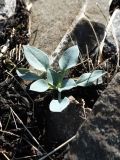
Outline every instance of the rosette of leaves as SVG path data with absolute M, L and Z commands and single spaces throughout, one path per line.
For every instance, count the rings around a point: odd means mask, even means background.
M 17 69 L 17 72 L 18 76 L 25 80 L 34 81 L 30 86 L 30 90 L 37 92 L 44 92 L 50 89 L 58 90 L 58 100 L 53 99 L 50 103 L 49 106 L 50 110 L 54 112 L 61 112 L 68 106 L 70 102 L 68 98 L 67 97 L 61 98 L 61 92 L 67 90 L 69 90 L 75 87 L 80 86 L 84 86 L 82 87 L 88 86 L 93 84 L 93 82 L 100 78 L 100 77 L 106 73 L 101 70 L 96 70 L 90 73 L 86 73 L 80 76 L 76 81 L 73 79 L 72 78 L 66 79 L 65 76 L 69 69 L 76 66 L 78 60 L 79 54 L 79 50 L 77 45 L 71 47 L 66 50 L 61 57 L 59 61 L 59 70 L 54 70 L 50 64 L 50 60 L 47 54 L 40 50 L 34 47 L 28 45 L 24 45 L 23 48 L 25 56 L 28 62 L 33 68 L 42 72 L 42 74 L 41 75 L 37 75 L 29 70 L 30 69 L 22 68 Z M 45 75 L 44 78 L 43 77 L 42 79 L 43 75 Z

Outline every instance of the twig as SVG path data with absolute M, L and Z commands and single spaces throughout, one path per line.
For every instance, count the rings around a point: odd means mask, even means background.
M 29 129 L 33 129 L 34 128 L 35 129 L 39 127 L 37 126 L 33 126 L 35 127 L 26 127 Z M 14 129 L 11 129 L 10 131 L 14 131 L 13 132 L 18 130 Z M 19 128 L 19 132 L 21 130 L 24 130 L 24 128 Z
M 57 151 L 62 148 L 76 138 L 76 135 L 74 135 L 74 136 L 61 145 L 52 151 L 50 152 L 46 155 L 39 159 L 39 160 L 43 160 L 50 156 Z
M 16 129 L 18 129 L 17 125 L 13 112 L 12 113 L 13 121 L 14 121 Z
M 18 53 L 18 45 L 16 45 L 15 50 L 16 60 L 16 62 L 19 56 Z
M 86 44 L 86 50 L 88 62 L 89 72 L 90 70 L 90 59 L 88 50 L 88 46 Z
M 26 94 L 28 96 L 32 103 L 33 115 L 33 120 L 34 118 L 34 102 L 32 98 L 30 96 L 26 91 L 24 88 L 23 90 L 23 88 L 19 82 L 14 76 L 15 75 L 13 75 L 9 72 L 6 73 L 11 76 L 11 77 L 15 79 L 15 80 L 19 85 L 21 88 Z
M 85 67 L 84 63 L 92 59 L 87 59 L 83 61 L 82 62 L 77 64 L 76 66 L 70 68 L 74 68 L 80 65 L 83 65 Z
M 98 60 L 98 64 L 102 62 L 102 55 L 104 44 L 108 31 L 109 31 L 112 24 L 114 17 L 115 19 L 116 14 L 116 10 L 115 10 L 111 17 L 107 26 L 106 29 L 104 36 L 99 48 L 99 55 Z
M 10 112 L 7 123 L 4 129 L 5 131 L 7 128 L 10 120 L 11 114 L 11 110 Z M 2 135 L 3 137 L 4 133 L 4 131 Z
M 44 149 L 42 148 L 37 140 L 27 128 L 22 121 L 14 111 L 10 106 L 11 113 L 12 112 L 19 121 L 23 126 L 27 132 L 28 132 L 31 137 L 40 148 L 44 151 Z
M 0 129 L 2 132 L 2 124 L 0 120 Z
M 78 136 L 76 135 L 75 135 L 69 139 L 65 142 L 56 148 L 52 151 L 50 152 L 46 155 L 39 159 L 39 160 L 43 160 L 55 153 L 55 152 L 59 150 L 68 144 L 72 141 Z M 81 129 L 84 124 L 85 124 L 86 120 L 82 123 L 82 124 L 79 129 Z
M 2 153 L 7 160 L 10 160 L 7 155 L 3 152 Z
M 46 152 L 43 148 L 39 143 L 37 140 L 27 128 L 22 121 L 14 111 L 10 106 L 11 113 L 12 111 L 15 116 L 23 126 L 28 133 L 31 137 L 36 143 L 41 150 L 46 153 Z M 40 155 L 43 155 L 42 152 L 38 151 L 42 154 Z M 49 158 L 52 160 L 52 158 L 50 156 Z
M 97 45 L 100 46 L 100 44 L 97 34 L 91 21 L 90 20 L 89 16 L 85 14 L 85 17 L 88 21 L 92 29 L 96 39 Z
M 7 131 L 0 130 L 1 133 L 8 134 L 12 136 L 18 137 L 19 139 L 20 136 L 11 132 Z
M 21 44 L 19 44 L 18 49 L 18 60 L 21 61 L 21 48 L 22 48 Z
M 89 16 L 85 14 L 85 17 L 88 21 L 93 31 L 97 44 L 98 47 L 100 47 L 100 43 L 96 32 L 92 23 L 91 22 L 89 17 L 87 17 Z M 98 60 L 99 54 L 100 53 L 96 54 L 96 60 Z M 98 62 L 97 63 L 98 65 Z
M 16 158 L 14 156 L 14 160 L 21 160 L 26 159 L 39 157 L 41 155 L 31 155 L 33 156 L 28 156 Z
M 83 64 L 84 70 L 86 68 L 84 64 L 84 62 L 87 60 L 83 61 L 83 57 L 80 51 L 79 52 L 79 57 L 81 61 L 82 66 Z M 75 66 L 79 66 L 81 64 L 79 63 Z
M 107 25 L 108 23 L 108 22 L 107 18 L 103 12 L 99 4 L 97 2 L 96 5 L 100 11 L 106 21 Z
M 35 34 L 32 44 L 33 46 L 37 37 L 39 25 L 38 25 L 35 31 L 34 32 Z
M 91 64 L 93 70 L 94 68 L 94 67 L 91 57 L 90 60 L 89 60 Z
M 71 35 L 69 35 L 70 37 L 70 39 L 73 45 L 75 45 L 75 43 Z
M 37 148 L 30 142 L 25 138 L 23 138 L 28 144 L 34 148 L 34 150 L 36 150 L 39 154 L 40 156 L 41 154 L 41 152 L 37 149 L 39 148 Z

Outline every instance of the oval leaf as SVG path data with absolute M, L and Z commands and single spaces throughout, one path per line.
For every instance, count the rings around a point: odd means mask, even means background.
M 90 73 L 86 73 L 80 76 L 80 77 L 76 83 L 77 83 L 77 86 L 90 86 L 92 84 L 94 84 L 92 83 L 101 77 L 105 74 L 108 73 L 102 70 L 96 70 Z
M 76 85 L 76 84 L 74 80 L 72 79 L 66 79 L 68 80 L 63 80 L 62 87 L 57 89 L 59 90 L 57 91 L 61 92 L 65 90 L 69 90 L 77 86 Z
M 61 70 L 65 70 L 73 67 L 77 64 L 79 54 L 79 50 L 77 45 L 76 45 L 72 47 L 71 47 L 65 51 L 59 61 L 59 65 Z
M 41 78 L 37 75 L 31 72 L 29 72 L 31 71 L 25 68 L 20 68 L 16 70 L 17 75 L 24 80 L 32 81 L 40 79 Z
M 66 97 L 65 98 L 60 101 L 62 102 L 60 102 L 57 100 L 52 100 L 49 106 L 50 111 L 55 112 L 61 112 L 66 108 L 67 108 L 70 103 L 69 99 Z
M 30 65 L 34 68 L 41 71 L 46 71 L 49 67 L 49 59 L 47 55 L 47 54 L 40 50 L 34 47 L 28 45 L 24 45 L 23 47 L 25 56 Z
M 57 86 L 61 77 L 61 72 L 57 72 L 51 69 L 50 68 L 47 72 L 47 77 L 48 83 L 52 85 Z
M 49 86 L 46 80 L 42 79 L 40 79 L 34 82 L 30 85 L 30 90 L 37 92 L 44 92 L 48 90 L 49 88 Z

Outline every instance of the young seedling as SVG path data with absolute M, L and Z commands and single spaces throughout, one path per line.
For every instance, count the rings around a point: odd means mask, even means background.
M 33 68 L 38 70 L 41 71 L 41 75 L 35 75 L 37 74 L 31 72 L 29 69 L 21 68 L 17 69 L 17 72 L 18 76 L 25 80 L 34 81 L 30 86 L 30 90 L 38 92 L 44 92 L 50 89 L 58 90 L 58 100 L 53 99 L 50 103 L 49 107 L 51 112 L 61 112 L 68 106 L 70 102 L 68 98 L 67 97 L 61 98 L 61 92 L 67 90 L 69 90 L 75 87 L 79 86 L 83 86 L 83 87 L 91 85 L 98 79 L 103 75 L 106 73 L 101 70 L 96 70 L 90 73 L 86 73 L 82 75 L 75 81 L 74 79 L 70 78 L 65 78 L 65 75 L 68 73 L 69 69 L 76 66 L 78 60 L 79 52 L 78 46 L 74 45 L 76 46 L 71 47 L 65 51 L 59 61 L 59 70 L 55 71 L 50 64 L 50 60 L 47 54 L 40 50 L 34 47 L 28 46 L 30 45 L 27 45 L 23 46 L 25 56 L 28 62 Z

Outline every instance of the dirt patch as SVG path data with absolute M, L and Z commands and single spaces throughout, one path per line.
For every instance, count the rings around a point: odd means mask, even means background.
M 62 0 L 57 1 L 55 0 L 45 0 L 47 1 L 41 0 L 35 0 L 37 1 L 33 1 L 32 18 L 32 29 L 33 35 L 32 33 L 31 44 L 34 41 L 34 45 L 39 48 L 49 53 L 53 52 L 56 47 L 67 30 L 72 23 L 82 6 L 82 2 L 84 1 L 78 0 L 73 0 L 75 1 L 67 0 L 66 1 Z M 36 33 L 36 37 L 35 42 L 34 39 Z

